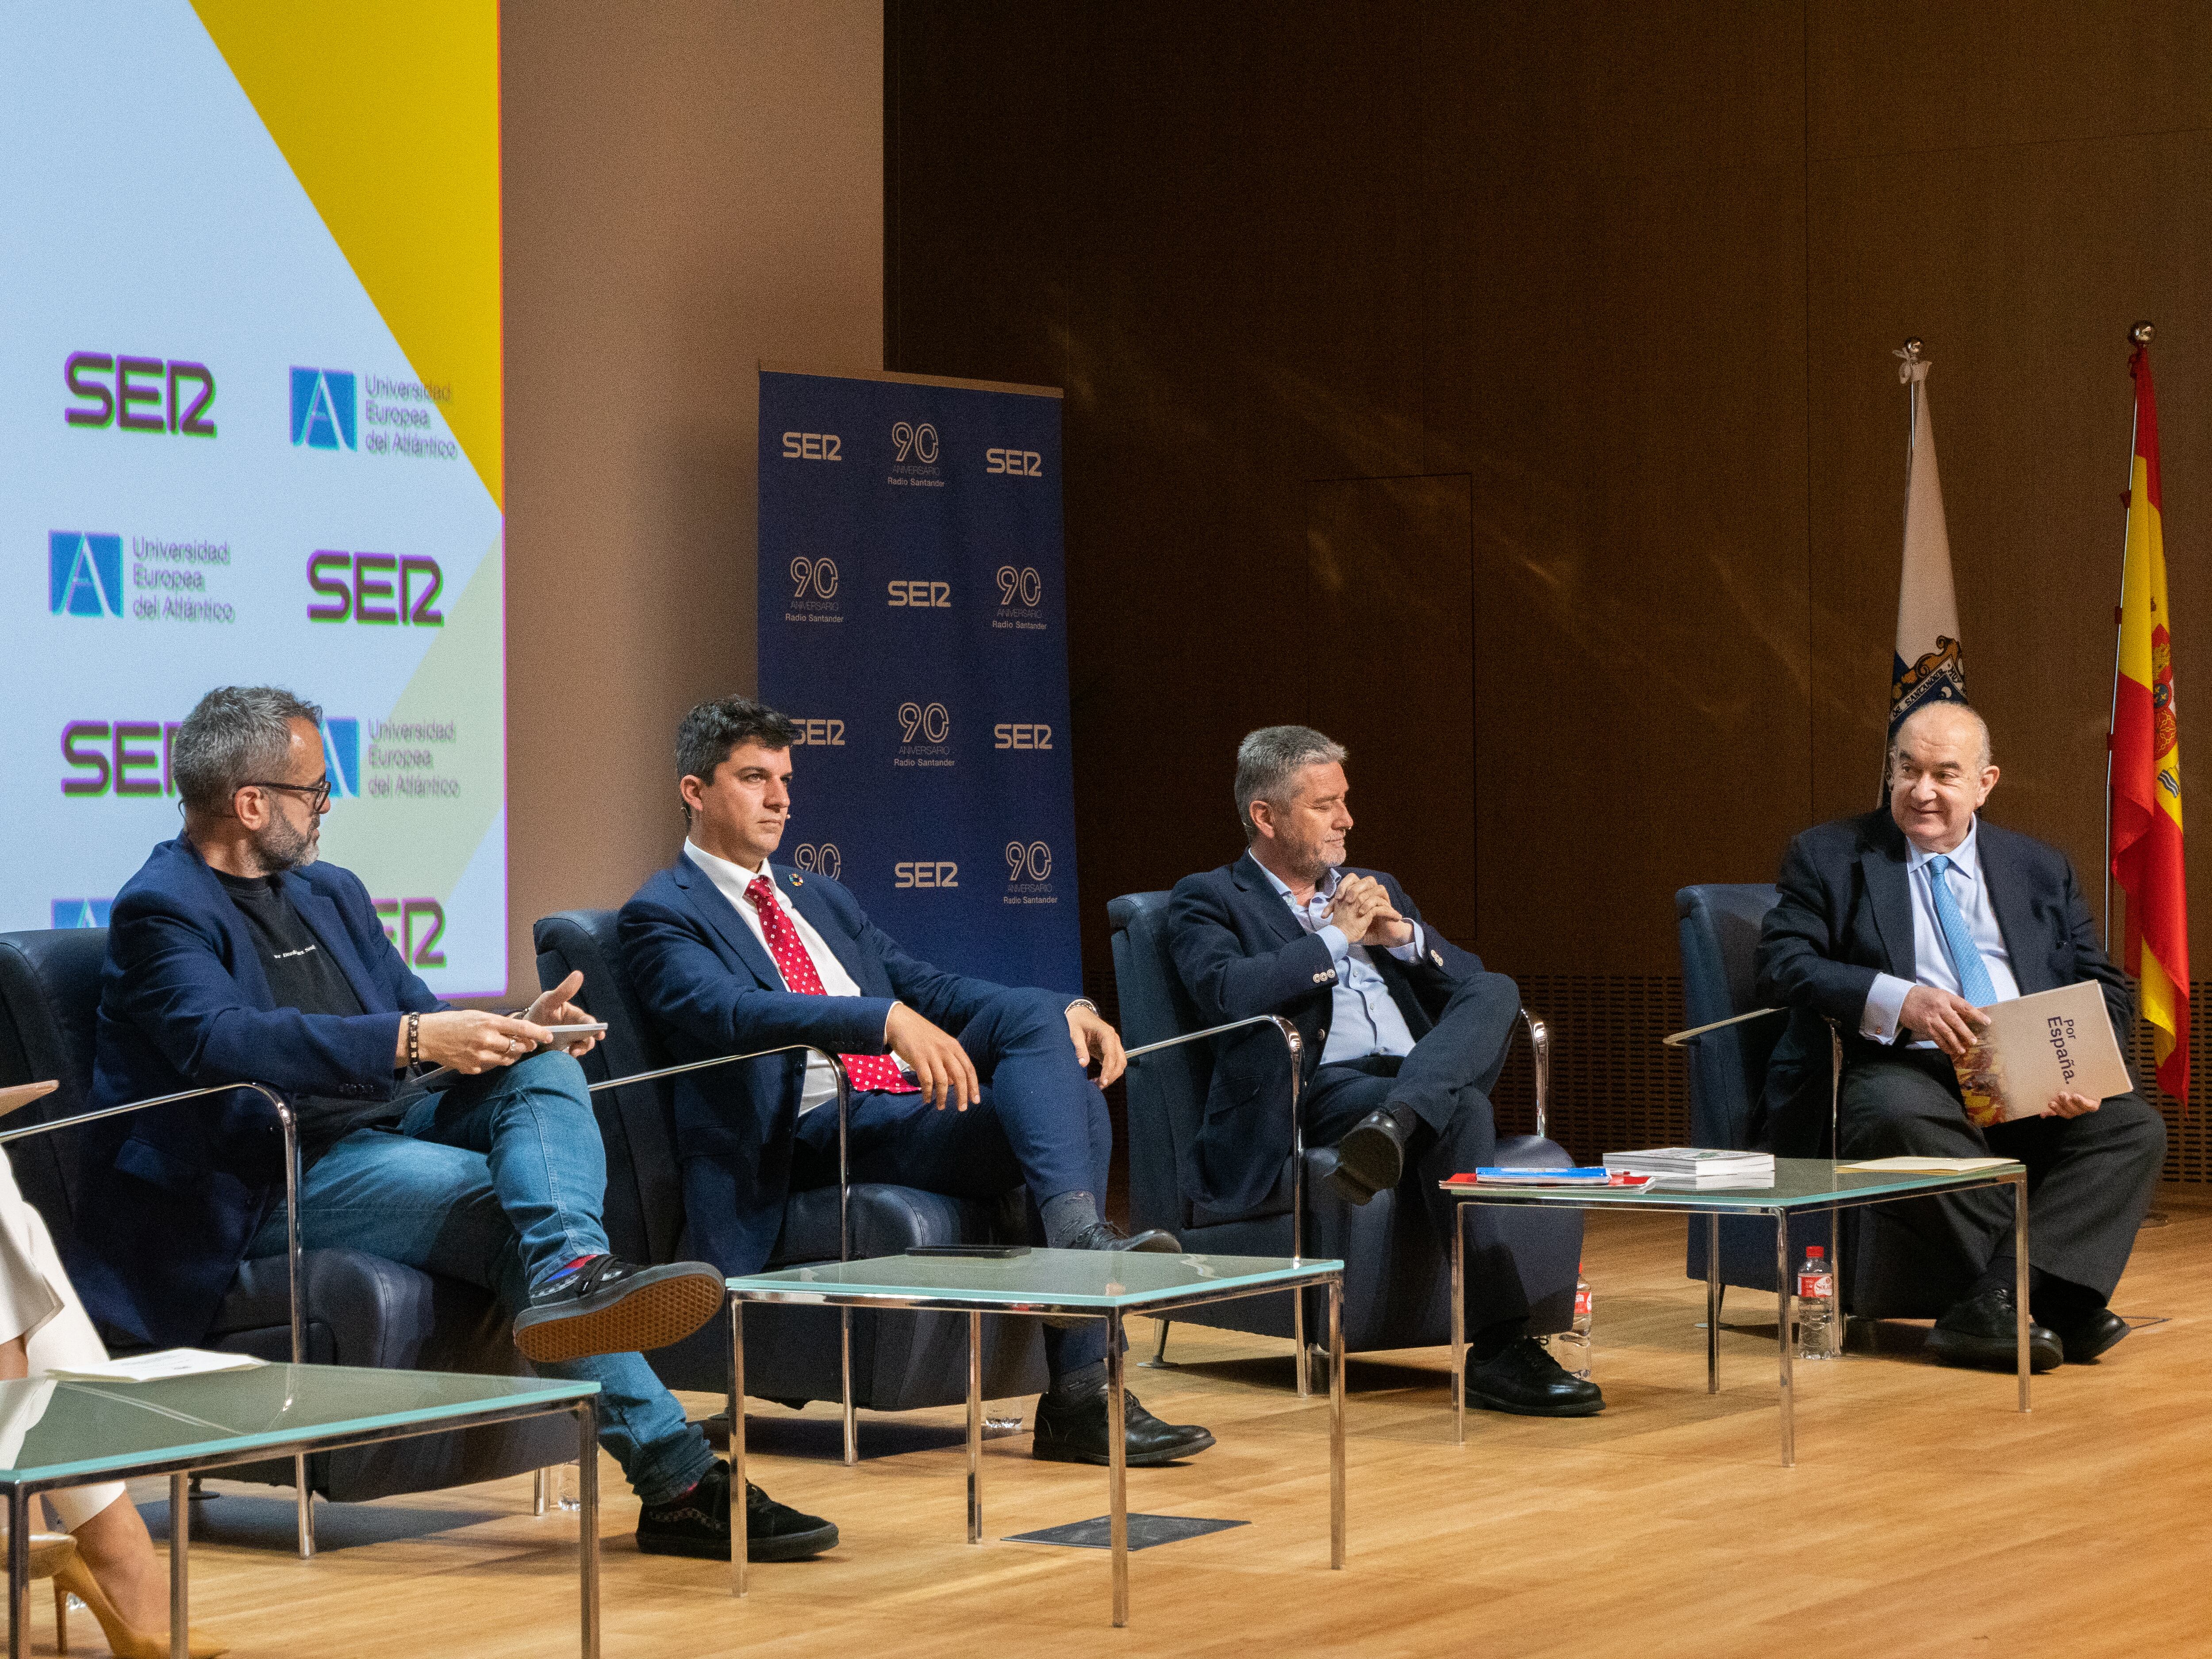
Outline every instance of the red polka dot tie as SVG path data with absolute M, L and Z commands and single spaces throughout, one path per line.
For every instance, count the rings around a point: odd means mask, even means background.
M 789 991 L 800 994 L 821 996 L 828 994 L 817 969 L 793 924 L 777 900 L 773 884 L 764 876 L 756 876 L 744 890 L 756 908 L 768 946 Z M 919 1091 L 890 1057 L 878 1054 L 842 1054 L 852 1085 L 856 1091 L 896 1093 Z

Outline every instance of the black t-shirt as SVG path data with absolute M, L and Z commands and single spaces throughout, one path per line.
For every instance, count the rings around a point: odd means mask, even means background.
M 241 878 L 214 872 L 248 926 L 276 1005 L 311 1014 L 356 1017 L 367 1012 L 341 969 L 283 892 L 267 878 Z M 359 1128 L 398 1122 L 418 1091 L 405 1090 L 401 1097 L 387 1100 L 361 1100 L 301 1094 L 293 1099 L 303 1163 L 310 1163 L 341 1139 Z

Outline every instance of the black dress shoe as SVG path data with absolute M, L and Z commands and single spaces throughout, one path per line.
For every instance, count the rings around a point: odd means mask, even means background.
M 1066 1400 L 1050 1393 L 1041 1396 L 1035 1416 L 1032 1452 L 1036 1459 L 1107 1466 L 1111 1459 L 1108 1435 L 1109 1387 L 1103 1382 Z M 1124 1392 L 1125 1455 L 1127 1468 L 1158 1466 L 1191 1456 L 1214 1445 L 1214 1437 L 1202 1426 L 1167 1425 L 1145 1409 L 1133 1394 Z
M 1163 1230 L 1148 1230 L 1130 1237 L 1123 1234 L 1112 1222 L 1101 1218 L 1066 1242 L 1063 1248 L 1073 1249 L 1103 1250 L 1129 1252 L 1182 1254 L 1182 1248 L 1176 1236 Z
M 728 1561 L 731 1555 L 730 1501 L 732 1478 L 728 1464 L 718 1459 L 692 1490 L 664 1504 L 644 1506 L 636 1526 L 635 1542 L 641 1553 Z M 747 1559 L 755 1562 L 780 1562 L 806 1559 L 836 1547 L 840 1534 L 835 1523 L 796 1510 L 769 1498 L 757 1486 L 746 1483 Z
M 1387 1109 L 1377 1109 L 1355 1125 L 1336 1145 L 1337 1167 L 1328 1176 L 1332 1183 L 1348 1201 L 1364 1206 L 1377 1193 L 1395 1187 L 1404 1174 L 1406 1132 Z
M 2092 1363 L 2127 1335 L 2130 1328 L 2125 1320 L 2107 1309 L 2100 1309 L 2080 1321 L 2057 1328 L 2066 1364 L 2079 1364 Z
M 514 1340 L 532 1362 L 561 1361 L 605 1354 L 648 1351 L 672 1344 L 692 1334 L 720 1312 L 726 1294 L 723 1274 L 709 1264 L 694 1261 L 644 1267 L 605 1255 L 587 1259 L 581 1267 L 533 1293 L 527 1309 L 514 1320 Z
M 1516 1414 L 1566 1418 L 1594 1415 L 1602 1411 L 1605 1403 L 1597 1384 L 1570 1375 L 1533 1336 L 1523 1335 L 1515 1339 L 1492 1358 L 1477 1363 L 1470 1357 L 1466 1373 L 1465 1395 L 1468 1405 Z
M 2016 1301 L 2010 1287 L 1996 1286 L 1956 1303 L 1936 1322 L 1926 1342 L 1926 1351 L 1944 1364 L 2002 1370 L 2017 1369 Z M 2037 1375 L 2058 1366 L 2066 1357 L 2058 1336 L 2046 1328 L 2031 1322 L 2028 1329 L 2030 1370 Z

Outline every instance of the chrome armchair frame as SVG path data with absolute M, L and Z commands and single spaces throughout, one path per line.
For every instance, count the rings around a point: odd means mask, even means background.
M 283 1136 L 286 1194 L 286 1239 L 289 1340 L 292 1364 L 305 1363 L 304 1322 L 300 1293 L 302 1250 L 299 1221 L 300 1161 L 295 1113 L 278 1090 L 260 1082 L 246 1081 L 198 1088 L 0 1132 L 0 1145 L 116 1116 L 216 1095 L 246 1090 L 261 1095 L 276 1113 Z M 311 1559 L 315 1553 L 315 1534 L 305 1452 L 293 1454 L 297 1512 L 297 1552 L 301 1559 Z
M 1293 1261 L 1304 1259 L 1304 1179 L 1303 1121 L 1300 1103 L 1303 1083 L 1303 1039 L 1293 1023 L 1280 1016 L 1252 1016 L 1125 1050 L 1125 1058 L 1133 1062 L 1142 1055 L 1256 1024 L 1274 1024 L 1285 1041 L 1290 1066 L 1290 1106 L 1291 1139 Z M 1523 1006 L 1516 1011 L 1530 1042 L 1534 1073 L 1535 1134 L 1543 1139 L 1547 1132 L 1550 1071 L 1550 1039 L 1547 1024 Z M 1293 1350 L 1300 1358 L 1296 1371 L 1298 1398 L 1307 1400 L 1311 1395 L 1309 1360 L 1311 1354 L 1305 1339 L 1303 1292 L 1293 1296 Z M 1162 1320 L 1158 1351 L 1151 1364 L 1163 1364 L 1169 1322 Z
M 850 1261 L 850 1227 L 849 1123 L 851 1090 L 848 1072 L 840 1055 L 812 1045 L 793 1043 L 763 1050 L 719 1056 L 662 1067 L 590 1085 L 587 1092 L 596 1094 L 634 1084 L 650 1082 L 730 1064 L 791 1053 L 808 1053 L 827 1060 L 836 1085 L 837 1120 L 840 1261 Z M 840 1372 L 843 1461 L 848 1467 L 857 1463 L 857 1422 L 852 1379 L 852 1309 L 840 1309 Z M 543 1514 L 544 1484 L 541 1480 L 536 1510 Z M 732 1436 L 740 1431 L 732 1421 Z

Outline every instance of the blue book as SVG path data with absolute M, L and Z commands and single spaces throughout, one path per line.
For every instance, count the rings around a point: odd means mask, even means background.
M 1599 1186 L 1609 1184 L 1612 1172 L 1601 1166 L 1583 1166 L 1571 1168 L 1486 1166 L 1476 1170 L 1474 1178 L 1477 1184 L 1504 1184 L 1525 1186 Z M 1467 1177 L 1461 1176 L 1455 1179 L 1463 1182 Z

